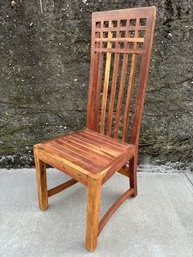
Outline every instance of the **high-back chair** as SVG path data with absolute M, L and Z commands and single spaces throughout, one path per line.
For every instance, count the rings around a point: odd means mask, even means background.
M 86 233 L 86 246 L 88 250 L 92 251 L 96 248 L 98 236 L 109 219 L 119 206 L 130 196 L 136 197 L 137 193 L 137 165 L 138 147 L 140 128 L 150 60 L 154 31 L 156 11 L 155 7 L 116 10 L 112 11 L 98 12 L 92 14 L 92 38 L 89 93 L 88 98 L 87 121 L 86 129 L 40 143 L 34 146 L 34 152 L 36 169 L 39 206 L 42 211 L 48 209 L 48 197 L 49 197 L 79 182 L 87 187 L 87 210 Z M 110 208 L 99 222 L 100 194 L 102 185 L 117 171 L 129 177 L 130 187 Z M 46 164 L 56 168 L 61 171 L 73 178 L 65 183 L 47 191 L 46 170 Z M 130 107 L 134 102 L 134 107 L 131 114 Z M 130 137 L 127 132 L 130 127 Z M 129 143 L 125 143 L 128 138 Z M 129 123 L 129 115 L 131 122 Z

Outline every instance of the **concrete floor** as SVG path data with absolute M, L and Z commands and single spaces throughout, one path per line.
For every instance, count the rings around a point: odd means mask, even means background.
M 43 213 L 38 209 L 34 169 L 23 170 L 0 170 L 0 257 L 68 257 L 89 256 L 112 257 L 116 256 L 127 257 L 193 257 L 193 174 L 189 173 L 156 173 L 140 172 L 138 175 L 139 193 L 137 197 L 128 199 L 118 210 L 111 219 L 101 234 L 98 240 L 98 246 L 94 253 L 87 252 L 84 245 L 85 231 L 86 188 L 80 184 L 77 184 L 63 192 L 50 198 L 49 201 L 49 209 Z M 127 189 L 128 183 L 127 178 L 117 174 L 104 185 L 102 192 L 101 216 L 119 196 L 123 192 Z M 60 183 L 67 178 L 64 174 L 50 170 L 48 172 L 48 181 L 50 187 Z

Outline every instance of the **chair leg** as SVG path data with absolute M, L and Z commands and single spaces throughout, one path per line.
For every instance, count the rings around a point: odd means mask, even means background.
M 130 160 L 129 165 L 129 174 L 130 188 L 134 188 L 134 194 L 131 196 L 133 197 L 137 196 L 137 155 L 135 156 Z
M 36 170 L 36 174 L 37 186 L 38 194 L 39 208 L 43 211 L 47 209 L 48 207 L 48 198 L 47 185 L 46 168 L 46 164 L 38 158 L 38 153 L 36 149 L 34 149 L 34 155 Z
M 90 178 L 89 180 L 87 192 L 87 211 L 86 230 L 86 246 L 89 251 L 93 251 L 96 248 L 97 244 L 98 231 L 99 223 L 100 200 L 101 185 L 101 181 L 99 178 L 98 180 L 92 179 Z

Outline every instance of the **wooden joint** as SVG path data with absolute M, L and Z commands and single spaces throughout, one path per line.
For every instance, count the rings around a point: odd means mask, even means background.
M 133 195 L 135 191 L 134 192 L 134 188 L 131 188 L 128 190 L 123 194 L 121 196 L 109 209 L 104 215 L 100 221 L 99 224 L 98 233 L 98 237 L 99 235 L 106 224 L 113 214 L 119 207 L 128 197 Z
M 48 190 L 48 197 L 50 197 L 70 187 L 78 182 L 77 180 L 73 179 L 70 180 L 64 183 L 53 188 Z
M 127 177 L 129 177 L 130 176 L 129 171 L 129 163 L 127 163 L 119 170 L 118 171 L 119 173 Z
M 127 177 L 129 177 L 129 173 L 128 169 L 122 168 L 119 170 L 118 171 L 119 173 Z

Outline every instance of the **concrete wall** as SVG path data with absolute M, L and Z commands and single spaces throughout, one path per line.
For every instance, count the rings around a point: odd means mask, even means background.
M 154 5 L 158 7 L 156 29 L 149 81 L 142 127 L 140 144 L 141 160 L 148 162 L 154 161 L 165 162 L 170 160 L 185 162 L 191 161 L 193 153 L 193 70 L 193 39 L 193 2 L 189 0 L 174 1 L 170 0 L 152 1 L 96 0 L 92 1 L 86 0 L 42 0 L 42 10 L 39 0 L 15 0 L 16 4 L 13 10 L 10 5 L 11 1 L 0 1 L 0 135 L 0 167 L 33 166 L 32 149 L 33 144 L 49 138 L 82 128 L 85 124 L 89 72 L 90 50 L 90 28 L 91 12 L 96 11 Z

